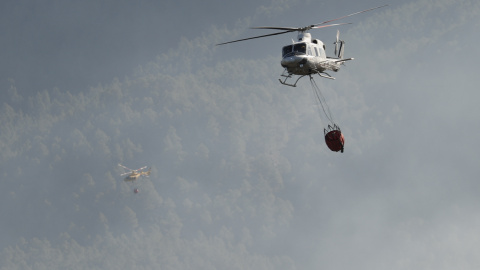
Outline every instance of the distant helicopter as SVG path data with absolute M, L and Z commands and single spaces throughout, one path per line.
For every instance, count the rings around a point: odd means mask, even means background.
M 327 57 L 325 51 L 326 48 L 323 42 L 317 39 L 312 39 L 311 35 L 308 30 L 343 25 L 352 23 L 342 23 L 325 25 L 325 24 L 351 16 L 380 8 L 384 7 L 389 5 L 385 5 L 357 12 L 331 20 L 325 21 L 321 23 L 303 27 L 253 27 L 250 29 L 266 29 L 283 30 L 283 31 L 265 35 L 258 36 L 237 40 L 216 44 L 217 46 L 236 42 L 259 38 L 283 34 L 298 31 L 298 42 L 292 41 L 292 45 L 283 46 L 281 64 L 285 71 L 281 75 L 284 79 L 279 79 L 280 83 L 289 86 L 296 87 L 297 82 L 303 77 L 308 75 L 311 79 L 313 74 L 317 74 L 322 77 L 330 79 L 336 79 L 325 72 L 328 70 L 336 72 L 340 69 L 340 65 L 355 58 L 344 58 L 344 48 L 345 42 L 339 39 L 339 31 L 337 30 L 335 45 L 334 57 Z M 294 83 L 287 83 L 287 80 L 295 76 L 298 76 Z
M 149 176 L 151 172 L 151 168 L 147 171 L 142 171 L 147 168 L 147 166 L 134 170 L 128 168 L 120 164 L 117 165 L 128 171 L 128 172 L 122 174 L 119 176 L 123 176 L 127 175 L 124 181 L 129 182 L 133 182 L 139 178 L 139 177 L 144 176 L 148 177 Z

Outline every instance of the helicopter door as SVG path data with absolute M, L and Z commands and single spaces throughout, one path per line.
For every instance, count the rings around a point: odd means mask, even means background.
M 324 58 L 326 58 L 325 51 L 324 49 L 319 47 L 318 50 L 318 56 Z

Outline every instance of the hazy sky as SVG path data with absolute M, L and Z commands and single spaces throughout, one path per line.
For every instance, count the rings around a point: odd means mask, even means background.
M 273 229 L 264 224 L 263 231 L 277 235 L 241 254 L 250 261 L 267 256 L 270 260 L 257 269 L 271 269 L 285 262 L 292 269 L 478 269 L 480 246 L 480 206 L 478 178 L 480 174 L 480 143 L 474 139 L 480 131 L 479 84 L 476 61 L 479 57 L 477 29 L 480 25 L 480 4 L 476 0 L 402 1 L 388 3 L 378 0 L 303 1 L 298 0 L 260 1 L 126 1 L 82 1 L 75 3 L 60 1 L 3 1 L 0 5 L 0 98 L 5 98 L 13 83 L 22 97 L 34 97 L 38 92 L 58 90 L 78 95 L 100 85 L 113 90 L 117 82 L 127 85 L 126 77 L 145 88 L 156 87 L 154 83 L 178 87 L 175 98 L 189 97 L 192 103 L 222 104 L 222 89 L 231 94 L 239 82 L 245 87 L 253 85 L 273 94 L 239 105 L 248 91 L 239 94 L 239 100 L 227 108 L 246 106 L 259 113 L 269 113 L 255 104 L 269 105 L 288 97 L 290 106 L 281 112 L 285 119 L 278 119 L 278 130 L 289 130 L 285 138 L 271 139 L 248 129 L 256 117 L 244 118 L 246 130 L 232 128 L 232 133 L 240 132 L 246 139 L 273 149 L 269 154 L 278 164 L 287 159 L 290 169 L 276 169 L 284 180 L 282 187 L 269 193 L 276 198 L 267 212 L 271 215 Z M 312 32 L 312 36 L 323 40 L 327 46 L 327 55 L 333 55 L 333 43 L 337 28 L 346 44 L 345 56 L 356 58 L 332 76 L 338 78 L 333 81 L 316 78 L 346 139 L 345 154 L 329 152 L 322 139 L 324 125 L 321 121 L 307 80 L 301 81 L 296 89 L 275 83 L 282 71 L 280 64 L 281 47 L 290 43 L 295 33 L 215 47 L 216 43 L 269 33 L 248 27 L 268 25 L 297 27 L 317 23 L 383 4 L 389 7 L 341 20 L 354 24 Z M 171 123 L 167 139 L 190 132 L 184 123 Z M 214 197 L 207 186 L 197 179 L 197 185 L 187 187 Z M 211 101 L 193 99 L 192 90 L 210 94 Z M 247 234 L 239 228 L 225 226 L 237 237 Z M 178 191 L 186 205 L 196 199 Z M 219 197 L 227 199 L 235 196 L 233 187 Z M 185 228 L 193 225 L 185 214 L 182 221 Z M 191 165 L 184 170 L 195 176 L 195 168 Z M 154 121 L 142 120 L 144 124 L 162 126 Z M 206 258 L 216 250 L 206 246 Z M 224 149 L 210 149 L 211 157 Z M 239 219 L 249 219 L 247 212 L 241 212 Z M 245 148 L 246 156 L 258 150 Z M 288 123 L 289 119 L 300 119 L 298 124 Z M 156 159 L 143 155 L 142 162 Z M 259 198 L 252 198 L 247 201 L 253 205 Z M 271 142 L 286 142 L 283 147 Z

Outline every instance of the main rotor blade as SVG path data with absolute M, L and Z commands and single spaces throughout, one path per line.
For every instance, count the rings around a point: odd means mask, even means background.
M 263 26 L 259 27 L 252 27 L 249 29 L 268 29 L 279 30 L 296 31 L 300 31 L 301 29 L 302 28 L 294 27 L 276 27 L 266 26 Z
M 342 25 L 353 24 L 351 23 L 340 23 L 338 24 L 323 25 L 321 26 L 313 26 L 312 29 L 327 28 L 325 27 L 337 26 Z
M 366 12 L 380 8 L 382 8 L 386 6 L 388 6 L 388 4 L 386 5 L 376 7 L 361 11 L 350 14 L 345 16 L 330 20 L 322 22 L 322 23 L 312 25 L 312 27 L 315 26 L 325 24 L 334 21 L 338 20 L 351 16 Z
M 134 171 L 140 171 L 147 168 L 147 166 L 145 166 L 136 170 Z
M 322 26 L 317 26 L 313 25 L 305 27 L 300 28 L 288 27 L 272 27 L 268 26 L 258 27 L 253 27 L 250 29 L 268 29 L 281 30 L 285 30 L 293 32 L 294 31 L 298 31 L 302 32 L 303 31 L 307 31 L 314 28 L 321 28 L 333 26 L 343 25 L 348 24 L 352 24 L 350 23 L 340 23 L 338 24 L 334 24 Z
M 220 43 L 221 44 L 216 44 L 216 46 L 221 45 L 237 42 L 242 41 L 253 39 L 265 37 L 277 35 L 283 34 L 295 31 L 297 30 L 287 30 L 289 31 L 280 32 L 264 35 L 252 37 L 238 40 L 236 40 L 228 42 Z
M 120 166 L 125 169 L 131 171 L 133 171 L 131 169 L 127 168 L 127 167 L 120 164 L 117 165 Z

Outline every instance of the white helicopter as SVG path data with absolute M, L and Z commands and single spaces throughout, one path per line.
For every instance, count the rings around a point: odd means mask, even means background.
M 389 5 L 385 5 L 357 12 L 331 20 L 325 21 L 321 23 L 303 27 L 253 27 L 250 29 L 266 29 L 283 30 L 283 31 L 265 35 L 258 36 L 237 40 L 216 44 L 217 46 L 236 42 L 259 38 L 283 34 L 298 31 L 298 42 L 292 41 L 292 45 L 283 46 L 281 64 L 284 70 L 281 75 L 284 79 L 279 79 L 280 83 L 289 86 L 296 87 L 297 82 L 304 76 L 310 76 L 317 74 L 322 77 L 330 79 L 335 79 L 326 72 L 327 70 L 336 72 L 340 69 L 340 65 L 355 58 L 344 58 L 344 48 L 345 42 L 339 39 L 339 33 L 338 29 L 335 43 L 335 57 L 330 57 L 326 56 L 324 43 L 317 39 L 312 39 L 311 34 L 307 32 L 312 29 L 317 29 L 348 24 L 352 23 L 325 24 L 351 16 L 380 8 L 384 7 Z M 287 82 L 288 79 L 293 78 L 293 76 L 299 76 L 293 84 Z
M 151 168 L 147 171 L 142 171 L 147 168 L 147 166 L 134 170 L 128 168 L 120 164 L 117 165 L 128 171 L 124 173 L 119 176 L 125 176 L 127 177 L 123 180 L 126 182 L 133 182 L 142 176 L 148 177 L 151 173 Z

